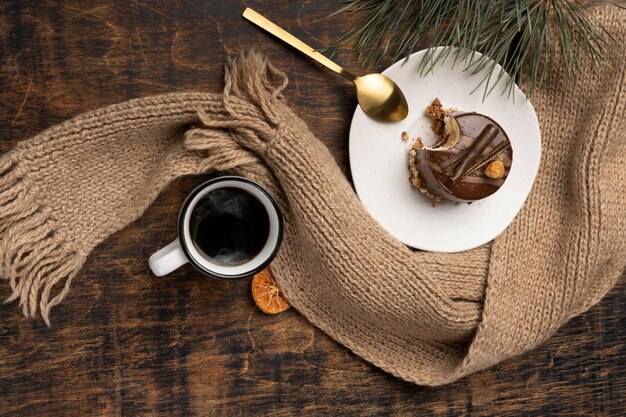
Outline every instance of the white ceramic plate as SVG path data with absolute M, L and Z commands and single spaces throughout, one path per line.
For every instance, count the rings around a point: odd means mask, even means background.
M 419 76 L 418 65 L 425 50 L 413 54 L 408 62 L 400 61 L 382 72 L 397 83 L 404 93 L 409 103 L 409 115 L 404 121 L 396 123 L 381 123 L 370 118 L 357 106 L 351 125 L 349 147 L 351 170 L 356 191 L 360 199 L 373 218 L 392 235 L 405 244 L 418 249 L 440 252 L 456 252 L 472 249 L 494 239 L 509 225 L 522 207 L 530 191 L 539 167 L 541 147 L 540 128 L 534 109 L 521 90 L 516 87 L 512 95 L 501 94 L 506 79 L 502 79 L 492 92 L 483 100 L 483 86 L 472 92 L 485 74 L 470 75 L 463 71 L 464 65 L 460 62 L 454 65 L 452 55 L 425 76 Z M 406 143 L 401 140 L 401 133 L 406 130 L 411 138 L 421 136 L 426 145 L 432 144 L 434 137 L 424 110 L 435 97 L 439 97 L 443 105 L 465 111 L 476 111 L 490 116 L 500 124 L 510 137 L 513 153 L 513 163 L 508 177 L 502 188 L 489 197 L 470 204 L 446 203 L 433 208 L 430 200 L 409 184 L 408 151 L 411 141 Z M 500 69 L 499 65 L 494 71 L 494 81 Z

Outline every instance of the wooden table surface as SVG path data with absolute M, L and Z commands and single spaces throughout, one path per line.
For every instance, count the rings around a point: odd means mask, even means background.
M 176 236 L 175 219 L 184 195 L 203 178 L 180 179 L 161 195 L 144 216 L 97 247 L 78 276 L 67 299 L 52 312 L 52 329 L 39 320 L 24 320 L 15 304 L 0 306 L 0 413 L 7 415 L 83 416 L 100 415 L 487 415 L 618 415 L 626 410 L 626 332 L 624 280 L 589 312 L 572 320 L 537 350 L 439 389 L 419 387 L 393 377 L 368 364 L 318 330 L 293 309 L 277 316 L 266 316 L 253 305 L 247 280 L 224 282 L 203 277 L 188 266 L 162 279 L 149 275 L 147 257 Z M 202 0 L 54 1 L 2 0 L 0 8 L 0 154 L 9 150 L 16 142 L 82 112 L 137 97 L 176 91 L 220 91 L 225 57 L 254 46 L 266 52 L 291 78 L 286 94 L 291 105 L 325 143 L 348 175 L 347 139 L 351 115 L 356 103 L 350 85 L 267 36 L 241 18 L 245 4 L 257 9 L 316 47 L 329 44 L 356 19 L 345 14 L 318 22 L 338 5 L 332 1 L 280 1 L 222 2 Z M 351 49 L 342 48 L 337 59 L 348 68 L 362 71 Z M 9 296 L 8 285 L 1 285 L 0 297 Z

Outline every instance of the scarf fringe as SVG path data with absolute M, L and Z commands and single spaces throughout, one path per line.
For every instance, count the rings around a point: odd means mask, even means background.
M 237 119 L 242 120 L 247 116 L 256 126 L 263 118 L 275 127 L 283 125 L 285 117 L 284 111 L 286 107 L 282 93 L 288 84 L 288 79 L 285 73 L 273 66 L 266 56 L 255 50 L 243 52 L 236 58 L 229 58 L 225 70 L 225 83 L 223 93 L 224 106 L 232 116 L 238 116 Z M 251 105 L 258 107 L 246 115 L 245 109 L 250 109 Z M 259 117 L 259 109 L 262 113 L 263 117 Z
M 288 83 L 287 75 L 273 66 L 262 53 L 254 51 L 242 52 L 237 58 L 229 58 L 225 68 L 225 85 L 222 98 L 225 114 L 208 113 L 199 108 L 198 115 L 203 127 L 188 131 L 185 137 L 186 149 L 210 151 L 208 155 L 214 154 L 216 149 L 221 149 L 226 145 L 230 154 L 238 154 L 245 164 L 250 164 L 254 158 L 245 149 L 257 153 L 262 153 L 276 134 L 276 131 L 286 126 L 285 116 L 287 109 L 282 92 Z M 211 163 L 210 157 L 206 162 Z
M 70 249 L 64 244 L 65 240 L 55 232 L 47 215 L 43 213 L 18 174 L 9 154 L 0 159 L 0 277 L 7 280 L 13 292 L 3 303 L 8 303 L 19 299 L 19 306 L 24 317 L 34 317 L 38 310 L 46 324 L 50 326 L 49 314 L 52 308 L 61 302 L 69 290 L 72 280 L 84 263 L 85 256 Z M 64 285 L 56 295 L 52 296 L 53 287 L 60 283 Z

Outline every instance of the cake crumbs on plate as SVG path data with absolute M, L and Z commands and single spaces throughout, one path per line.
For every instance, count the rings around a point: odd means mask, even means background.
M 423 148 L 423 142 L 421 137 L 417 137 L 414 141 L 411 146 L 411 149 L 418 149 Z
M 444 118 L 447 113 L 443 107 L 439 98 L 435 98 L 430 105 L 426 107 L 425 111 L 427 115 L 431 117 L 431 127 L 434 133 L 438 136 L 442 136 L 444 132 Z

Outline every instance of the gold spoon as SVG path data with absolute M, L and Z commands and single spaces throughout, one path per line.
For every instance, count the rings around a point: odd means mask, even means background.
M 242 16 L 265 30 L 336 73 L 353 82 L 356 88 L 358 102 L 364 111 L 371 117 L 380 121 L 391 122 L 402 121 L 408 114 L 408 104 L 400 88 L 389 78 L 381 74 L 368 74 L 364 76 L 355 76 L 292 35 L 250 8 L 246 8 Z

